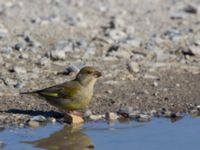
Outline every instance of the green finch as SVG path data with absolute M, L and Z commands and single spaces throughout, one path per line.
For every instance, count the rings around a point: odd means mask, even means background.
M 96 81 L 101 75 L 101 74 L 96 68 L 87 66 L 87 67 L 82 68 L 76 76 L 74 80 L 68 81 L 61 84 L 57 85 L 47 88 L 30 92 L 25 92 L 20 94 L 36 94 L 43 98 L 52 105 L 64 110 L 68 111 L 72 111 L 82 109 L 86 107 L 90 102 L 92 98 L 93 94 L 93 88 Z

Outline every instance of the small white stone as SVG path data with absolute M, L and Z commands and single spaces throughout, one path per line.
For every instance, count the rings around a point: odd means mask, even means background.
M 105 115 L 106 120 L 113 121 L 118 119 L 119 117 L 116 113 L 112 112 L 107 112 Z

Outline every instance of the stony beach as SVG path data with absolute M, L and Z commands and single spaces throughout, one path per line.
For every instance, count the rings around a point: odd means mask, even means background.
M 86 66 L 95 66 L 104 74 L 96 84 L 92 102 L 87 110 L 83 110 L 87 119 L 92 120 L 103 118 L 110 120 L 120 117 L 131 118 L 141 121 L 147 121 L 156 116 L 160 117 L 178 118 L 188 114 L 195 116 L 199 116 L 200 112 L 200 4 L 199 0 L 186 0 L 178 1 L 170 0 L 166 1 L 158 0 L 135 0 L 131 1 L 111 0 L 72 0 L 37 0 L 33 1 L 29 0 L 0 0 L 0 126 L 4 127 L 17 126 L 23 127 L 27 125 L 34 126 L 38 126 L 38 122 L 44 122 L 48 121 L 53 122 L 62 120 L 60 111 L 43 100 L 38 98 L 27 95 L 20 95 L 17 93 L 21 92 L 44 88 L 73 79 L 81 67 Z

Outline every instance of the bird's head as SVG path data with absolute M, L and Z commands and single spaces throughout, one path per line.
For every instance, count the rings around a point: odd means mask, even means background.
M 98 77 L 99 78 L 101 76 L 101 72 L 98 71 L 95 67 L 91 67 L 87 66 L 87 67 L 82 68 L 79 72 L 76 77 L 76 81 L 77 80 L 83 85 L 94 85 Z

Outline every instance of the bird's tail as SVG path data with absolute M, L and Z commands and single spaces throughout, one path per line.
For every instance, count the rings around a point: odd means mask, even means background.
M 31 92 L 22 92 L 18 93 L 21 95 L 26 94 L 36 94 L 38 92 L 34 91 L 29 91 Z

